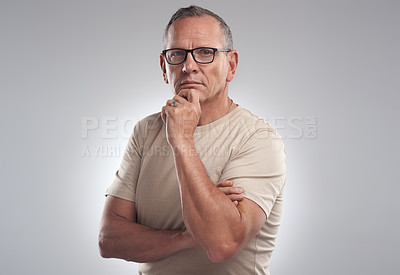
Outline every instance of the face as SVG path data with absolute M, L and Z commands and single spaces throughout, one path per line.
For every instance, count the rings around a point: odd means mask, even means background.
M 228 53 L 220 52 L 216 52 L 214 62 L 207 64 L 198 64 L 189 52 L 187 56 L 186 61 L 178 65 L 169 65 L 165 60 L 163 55 L 160 56 L 160 64 L 162 69 L 165 82 L 170 85 L 172 91 L 176 94 L 184 95 L 188 91 L 193 90 L 197 92 L 201 103 L 213 101 L 220 99 L 225 93 L 227 97 L 227 84 L 232 80 L 236 70 L 237 64 L 237 52 L 233 51 Z M 172 24 L 168 32 L 166 39 L 166 49 L 175 48 L 191 49 L 199 47 L 210 47 L 223 49 L 224 47 L 221 28 L 219 22 L 211 16 L 205 16 L 201 17 L 192 17 L 180 19 Z

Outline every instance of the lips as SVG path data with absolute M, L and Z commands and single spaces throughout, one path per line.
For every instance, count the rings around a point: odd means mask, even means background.
M 202 85 L 202 83 L 196 81 L 190 80 L 185 80 L 186 81 L 182 81 L 180 84 L 180 86 L 191 86 Z

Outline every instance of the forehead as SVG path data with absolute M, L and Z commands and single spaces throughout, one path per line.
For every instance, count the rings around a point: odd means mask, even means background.
M 191 17 L 180 19 L 174 22 L 170 27 L 168 31 L 166 44 L 167 48 L 179 47 L 184 48 L 191 48 L 203 46 L 218 47 L 223 47 L 222 38 L 222 31 L 219 22 L 214 18 L 210 16 L 203 16 L 201 17 Z

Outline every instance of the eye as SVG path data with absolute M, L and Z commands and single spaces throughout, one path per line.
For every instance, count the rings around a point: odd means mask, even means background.
M 170 57 L 180 57 L 185 55 L 185 51 L 179 50 L 175 50 L 170 52 Z
M 200 55 L 204 56 L 208 56 L 213 54 L 213 51 L 210 49 L 200 49 L 199 52 Z

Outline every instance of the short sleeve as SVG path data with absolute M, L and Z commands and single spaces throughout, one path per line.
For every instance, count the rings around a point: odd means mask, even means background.
M 106 196 L 111 195 L 127 200 L 135 202 L 136 186 L 140 170 L 141 164 L 142 155 L 140 143 L 140 139 L 139 122 L 135 127 L 126 147 L 121 164 L 119 170 L 115 174 L 115 178 L 113 182 L 106 192 Z
M 225 166 L 220 180 L 233 179 L 235 186 L 243 189 L 245 197 L 253 201 L 260 206 L 268 218 L 277 198 L 281 193 L 286 182 L 286 167 L 285 162 L 286 154 L 284 150 L 284 145 L 282 139 L 274 128 L 263 128 L 258 130 L 245 141 L 237 150 Z

